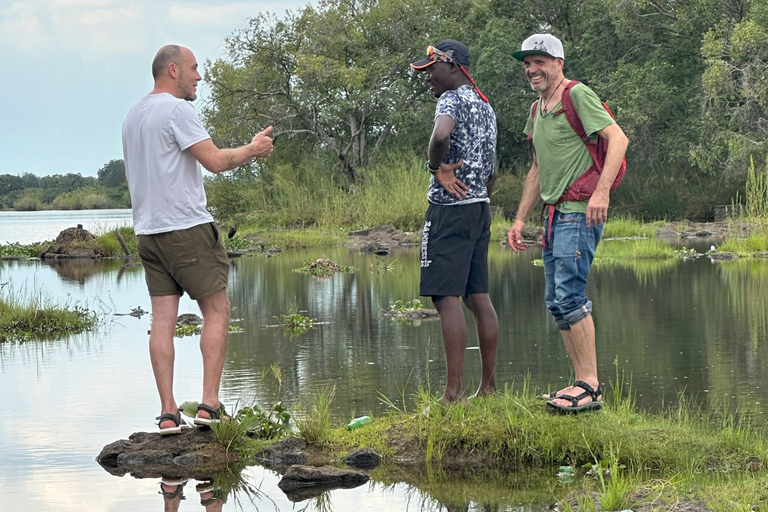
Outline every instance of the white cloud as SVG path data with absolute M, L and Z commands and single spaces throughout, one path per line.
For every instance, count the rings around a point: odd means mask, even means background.
M 144 33 L 142 29 L 143 7 L 138 1 L 124 2 L 113 0 L 54 0 L 36 1 L 28 0 L 13 3 L 9 8 L 0 11 L 0 51 L 5 47 L 22 54 L 39 56 L 44 51 L 75 51 L 83 57 L 96 57 L 114 53 L 122 54 L 135 52 L 143 48 Z
M 175 4 L 169 8 L 168 21 L 178 25 L 195 26 L 201 25 L 238 26 L 244 24 L 247 19 L 257 16 L 261 12 L 268 10 L 274 12 L 279 9 L 285 9 L 286 5 L 278 2 L 258 3 L 228 3 L 216 5 L 202 4 Z
M 51 38 L 43 27 L 37 14 L 35 7 L 29 2 L 16 2 L 6 9 L 0 11 L 0 42 L 24 54 L 33 54 L 51 44 Z

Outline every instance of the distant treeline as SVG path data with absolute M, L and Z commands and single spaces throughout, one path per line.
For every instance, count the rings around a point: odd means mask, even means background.
M 522 64 L 510 57 L 528 35 L 548 31 L 561 38 L 565 47 L 565 76 L 587 83 L 609 104 L 630 140 L 627 177 L 611 199 L 612 211 L 647 219 L 710 218 L 713 204 L 730 204 L 743 190 L 750 158 L 763 173 L 768 146 L 768 3 L 764 0 L 481 0 L 328 0 L 277 16 L 260 14 L 226 40 L 227 56 L 207 65 L 204 73 L 212 94 L 202 113 L 215 142 L 224 146 L 242 144 L 268 124 L 274 124 L 277 138 L 271 160 L 214 180 L 231 182 L 222 188 L 260 208 L 251 220 L 271 218 L 280 209 L 282 218 L 304 224 L 326 218 L 336 200 L 328 198 L 329 187 L 355 194 L 368 185 L 373 167 L 384 173 L 390 160 L 424 162 L 435 106 L 422 75 L 415 74 L 407 63 L 424 56 L 428 45 L 449 37 L 461 40 L 471 49 L 471 74 L 496 110 L 499 125 L 498 162 L 503 179 L 497 189 L 507 215 L 514 214 L 519 183 L 529 168 L 532 152 L 522 133 L 534 96 L 525 78 Z M 238 208 L 230 193 L 211 199 L 212 206 L 231 215 L 247 215 L 249 205 Z M 306 213 L 313 208 L 307 201 L 324 202 L 326 209 L 321 216 Z M 341 223 L 363 222 L 355 212 Z M 384 195 L 381 203 L 401 200 L 397 197 Z
M 30 211 L 52 209 L 68 210 L 122 208 L 130 208 L 130 201 L 125 174 L 124 164 L 122 160 L 111 160 L 98 171 L 97 177 L 85 177 L 78 174 L 70 173 L 63 175 L 58 174 L 40 177 L 30 173 L 16 175 L 4 174 L 0 175 L 0 209 L 9 210 Z

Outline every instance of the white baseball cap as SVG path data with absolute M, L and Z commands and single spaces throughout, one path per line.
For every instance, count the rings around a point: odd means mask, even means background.
M 563 46 L 560 40 L 551 34 L 534 34 L 526 39 L 521 46 L 521 50 L 512 53 L 513 58 L 522 61 L 525 56 L 530 55 L 543 55 L 551 57 L 564 59 L 564 53 Z

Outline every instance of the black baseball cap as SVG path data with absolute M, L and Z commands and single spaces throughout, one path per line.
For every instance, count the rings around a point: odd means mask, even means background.
M 469 51 L 465 45 L 454 39 L 445 39 L 427 48 L 427 57 L 415 62 L 410 63 L 411 67 L 416 70 L 423 70 L 437 62 L 454 62 L 462 66 L 470 67 L 470 60 Z

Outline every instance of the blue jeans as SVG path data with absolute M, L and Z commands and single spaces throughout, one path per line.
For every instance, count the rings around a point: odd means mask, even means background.
M 544 232 L 545 247 L 542 254 L 545 272 L 545 302 L 557 325 L 560 330 L 569 330 L 571 326 L 591 314 L 592 304 L 585 295 L 588 274 L 593 260 L 595 251 L 603 232 L 603 225 L 586 227 L 586 213 L 561 213 L 555 210 L 550 233 Z

